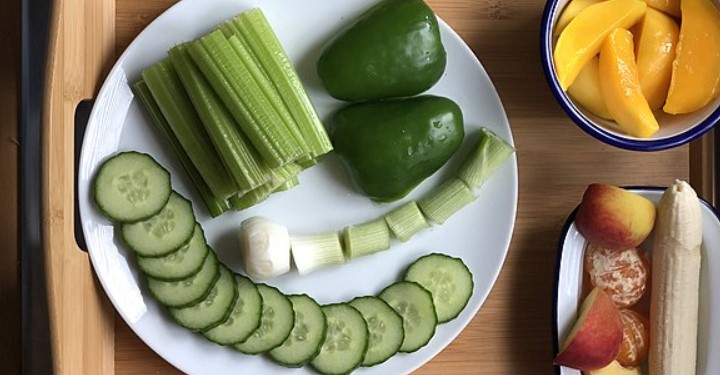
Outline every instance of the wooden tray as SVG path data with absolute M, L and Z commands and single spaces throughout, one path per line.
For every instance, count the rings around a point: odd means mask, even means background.
M 551 372 L 551 288 L 557 238 L 562 222 L 579 200 L 586 184 L 598 181 L 622 185 L 666 185 L 676 178 L 690 179 L 703 196 L 712 198 L 713 149 L 710 135 L 692 145 L 658 153 L 640 153 L 618 150 L 597 142 L 573 126 L 550 95 L 540 65 L 538 27 L 544 1 L 462 0 L 429 0 L 430 5 L 459 33 L 482 60 L 502 98 L 512 126 L 518 150 L 520 174 L 520 195 L 516 229 L 506 264 L 492 293 L 472 323 L 447 349 L 420 370 L 419 374 L 538 374 Z M 56 374 L 140 374 L 177 372 L 142 343 L 116 314 L 93 275 L 87 254 L 79 249 L 73 236 L 74 210 L 74 115 L 78 102 L 93 97 L 115 59 L 140 30 L 175 0 L 55 0 L 44 109 L 43 150 L 43 241 L 45 250 L 54 363 Z

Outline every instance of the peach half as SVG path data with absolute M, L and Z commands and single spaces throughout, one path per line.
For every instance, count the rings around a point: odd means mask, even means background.
M 578 318 L 563 343 L 560 352 L 555 359 L 554 364 L 570 367 L 584 371 L 602 368 L 611 363 L 616 357 L 619 351 L 623 334 L 623 326 L 621 317 L 618 309 L 606 293 L 598 288 L 594 288 L 582 304 Z
M 579 232 L 591 243 L 609 249 L 615 249 L 619 250 L 638 247 L 648 236 L 651 232 L 655 223 L 656 209 L 655 204 L 649 200 L 639 195 L 615 186 L 604 184 L 590 184 L 586 190 L 575 217 L 575 224 Z

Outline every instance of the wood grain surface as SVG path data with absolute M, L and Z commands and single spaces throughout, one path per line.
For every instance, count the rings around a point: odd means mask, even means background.
M 552 281 L 558 235 L 565 218 L 578 202 L 586 186 L 594 181 L 622 185 L 666 185 L 678 178 L 689 179 L 689 146 L 654 154 L 622 151 L 595 141 L 570 122 L 553 99 L 547 87 L 540 63 L 539 46 L 539 27 L 544 0 L 429 0 L 438 15 L 455 29 L 481 60 L 497 88 L 509 117 L 518 151 L 520 179 L 517 223 L 509 254 L 497 283 L 485 304 L 472 322 L 457 339 L 438 356 L 419 370 L 416 374 L 552 374 L 551 319 Z M 120 318 L 115 318 L 115 370 L 117 375 L 144 374 L 173 374 L 177 371 L 151 351 L 131 332 Z M 169 0 L 116 0 L 116 50 L 119 55 L 142 28 L 175 1 Z

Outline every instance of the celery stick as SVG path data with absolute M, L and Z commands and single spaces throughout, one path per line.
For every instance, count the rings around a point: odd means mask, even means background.
M 258 58 L 264 68 L 280 93 L 310 146 L 316 157 L 332 150 L 332 145 L 324 127 L 297 73 L 263 13 L 258 7 L 242 14 L 233 21 Z
M 217 96 L 189 55 L 186 44 L 180 44 L 169 51 L 170 60 L 175 68 L 211 139 L 231 176 L 239 187 L 243 190 L 251 190 L 265 183 L 268 177 L 263 174 L 268 170 L 258 161 L 260 157 L 242 134 L 224 105 Z
M 420 208 L 427 218 L 438 224 L 442 224 L 455 213 L 467 205 L 475 201 L 476 197 L 473 192 L 465 182 L 457 178 L 451 178 L 433 190 L 425 197 L 418 202 Z
M 258 150 L 272 168 L 295 160 L 302 155 L 302 149 L 287 132 L 280 118 L 266 98 L 239 57 L 221 31 L 217 30 L 201 38 L 191 46 L 191 54 L 213 86 L 225 87 L 223 83 L 216 83 L 216 81 L 226 80 L 241 102 L 243 111 L 235 110 L 242 117 L 236 119 Z M 221 77 L 216 77 L 215 72 L 204 68 L 205 64 L 198 61 L 198 56 L 200 61 L 209 58 L 221 73 Z M 239 104 L 221 94 L 227 105 L 231 110 Z M 254 137 L 249 133 L 262 133 L 265 141 L 254 144 L 260 137 Z M 262 149 L 269 148 L 273 150 L 272 155 Z
M 385 219 L 390 229 L 400 241 L 405 242 L 419 232 L 430 227 L 415 201 L 410 201 L 405 204 L 393 210 L 386 215 Z
M 322 234 L 299 236 L 291 236 L 291 251 L 294 263 L 302 276 L 319 268 L 331 265 L 337 265 L 345 263 L 342 246 L 337 232 L 331 232 Z
M 224 198 L 234 193 L 237 189 L 224 166 L 190 101 L 172 65 L 167 61 L 163 61 L 144 70 L 142 76 L 148 88 L 181 145 L 214 195 L 220 198 Z
M 235 210 L 243 210 L 253 206 L 263 201 L 284 184 L 296 178 L 296 175 L 303 169 L 296 163 L 288 163 L 289 164 L 270 170 L 268 175 L 270 180 L 263 185 L 257 188 L 247 192 L 237 194 L 229 199 L 230 207 Z
M 173 152 L 178 159 L 204 203 L 208 211 L 212 217 L 218 217 L 229 209 L 227 202 L 214 196 L 198 171 L 183 149 L 179 141 L 176 137 L 153 97 L 145 82 L 141 80 L 134 85 L 133 90 L 149 117 L 153 125 L 163 136 L 169 144 Z
M 346 227 L 343 233 L 343 241 L 347 258 L 354 259 L 358 257 L 372 254 L 379 251 L 390 249 L 390 231 L 385 219 L 381 218 L 370 222 L 358 225 L 353 225 Z
M 464 181 L 472 188 L 480 188 L 489 178 L 502 164 L 506 160 L 515 152 L 515 149 L 488 129 L 482 128 L 478 138 L 470 152 L 461 165 L 457 176 Z
M 249 49 L 244 42 L 239 39 L 235 34 L 227 39 L 259 87 L 266 98 L 280 118 L 286 130 L 303 150 L 303 155 L 309 155 L 311 151 L 308 144 L 305 141 L 295 120 L 292 116 L 283 102 L 280 96 L 266 74 L 264 73 Z
M 275 189 L 274 192 L 281 192 L 286 191 L 290 189 L 299 185 L 300 183 L 299 179 L 296 175 L 286 181 Z

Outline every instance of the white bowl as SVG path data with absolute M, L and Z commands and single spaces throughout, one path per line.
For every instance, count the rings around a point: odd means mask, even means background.
M 546 4 L 544 14 L 541 21 L 541 59 L 548 84 L 557 101 L 573 122 L 588 134 L 605 143 L 620 148 L 638 151 L 656 151 L 676 147 L 687 143 L 701 136 L 709 130 L 720 121 L 720 96 L 703 108 L 692 113 L 680 115 L 656 114 L 661 129 L 650 138 L 639 138 L 630 136 L 620 131 L 616 123 L 597 117 L 572 100 L 559 84 L 554 64 L 553 53 L 554 46 L 553 31 L 560 15 L 570 0 L 548 0 Z M 720 4 L 720 0 L 714 0 L 716 4 Z
M 700 295 L 698 339 L 697 375 L 720 375 L 720 356 L 709 354 L 720 352 L 720 273 L 716 272 L 720 269 L 720 213 L 705 201 L 701 200 L 703 232 L 702 259 L 700 281 Z M 558 353 L 559 345 L 569 332 L 576 319 L 581 297 L 584 252 L 587 244 L 586 240 L 577 230 L 574 224 L 575 210 L 566 221 L 559 242 L 554 284 L 553 338 L 554 344 L 554 356 Z M 657 203 L 664 192 L 664 188 L 642 187 L 643 188 L 627 188 Z M 580 375 L 580 371 L 562 366 L 555 366 L 555 373 L 565 375 Z

